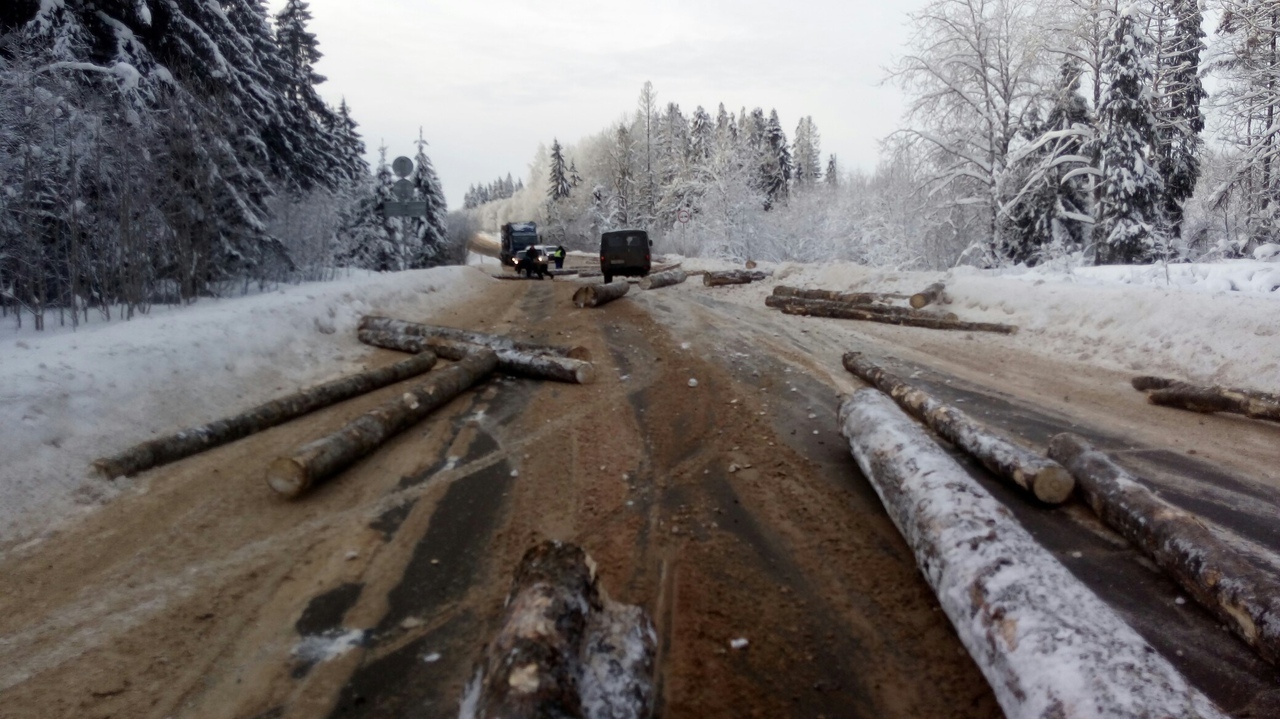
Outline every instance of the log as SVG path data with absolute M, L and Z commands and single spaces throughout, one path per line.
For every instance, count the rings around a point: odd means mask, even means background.
M 494 371 L 497 365 L 497 355 L 488 349 L 472 353 L 460 361 L 430 376 L 426 381 L 355 419 L 338 431 L 302 446 L 289 455 L 275 459 L 268 468 L 265 481 L 273 490 L 289 498 L 294 498 L 342 471 L 451 400 Z
M 945 404 L 927 393 L 904 382 L 858 352 L 848 352 L 841 358 L 846 369 L 891 397 L 902 408 L 928 425 L 932 430 L 976 459 L 993 474 L 1023 489 L 1042 502 L 1049 504 L 1060 504 L 1068 499 L 1074 487 L 1074 481 L 1068 471 L 1055 461 L 1041 456 L 1022 446 L 1005 439 L 960 410 Z
M 915 309 L 919 309 L 933 303 L 944 301 L 944 295 L 945 285 L 942 283 L 933 283 L 924 290 L 911 296 L 909 300 L 910 306 Z
M 656 289 L 682 283 L 686 281 L 688 276 L 684 271 L 677 269 L 673 269 L 651 274 L 641 279 L 639 285 L 641 289 L 646 290 Z
M 887 304 L 897 300 L 908 299 L 910 295 L 891 293 L 876 293 L 843 291 L 819 289 L 805 289 L 782 285 L 777 285 L 773 290 L 772 294 L 776 297 L 789 297 L 798 299 L 819 300 L 825 300 L 849 304 L 862 305 L 877 303 Z
M 1011 325 L 954 320 L 946 317 L 929 316 L 918 313 L 903 315 L 872 311 L 865 308 L 817 300 L 795 300 L 791 302 L 781 302 L 784 298 L 780 298 L 773 301 L 780 304 L 779 308 L 784 314 L 866 321 L 932 329 L 964 331 L 980 331 L 1007 334 L 1016 333 L 1018 328 Z
M 1105 524 L 1130 541 L 1182 586 L 1197 601 L 1272 664 L 1280 664 L 1280 584 L 1275 577 L 1259 571 L 1214 532 L 1197 515 L 1167 503 L 1079 436 L 1064 432 L 1050 441 L 1050 455 L 1066 466 L 1076 478 L 1084 498 Z
M 730 270 L 716 272 L 708 271 L 702 274 L 704 285 L 712 287 L 730 285 L 746 284 L 768 278 L 772 274 L 766 271 L 752 270 Z
M 1144 391 L 1166 388 L 1177 382 L 1175 380 L 1166 378 L 1150 376 L 1140 376 L 1132 379 L 1131 384 L 1135 390 Z
M 484 651 L 478 679 L 464 699 L 464 716 L 480 719 L 531 719 L 547 717 L 574 717 L 622 719 L 644 719 L 652 711 L 654 694 L 653 673 L 656 638 L 651 622 L 641 609 L 610 602 L 598 583 L 594 562 L 576 545 L 547 541 L 528 550 L 517 568 L 507 600 L 503 626 Z
M 585 285 L 576 290 L 573 296 L 573 302 L 578 308 L 597 307 L 609 303 L 627 294 L 630 284 L 624 281 L 617 281 L 606 284 L 600 283 Z
M 113 456 L 96 460 L 92 465 L 108 479 L 131 475 L 179 460 L 284 423 L 314 411 L 430 371 L 436 363 L 436 355 L 425 353 L 394 364 L 366 371 L 319 385 L 257 406 L 240 414 L 139 444 Z
M 506 374 L 535 379 L 581 384 L 591 384 L 595 378 L 594 367 L 591 363 L 566 357 L 538 354 L 513 350 L 495 350 L 498 357 L 498 371 Z M 437 337 L 423 337 L 382 330 L 359 330 L 358 340 L 371 346 L 412 353 L 428 351 L 451 361 L 459 361 L 473 352 L 485 349 L 481 346 Z
M 836 301 L 798 298 L 784 296 L 770 295 L 765 298 L 766 306 L 777 308 L 789 314 L 809 316 L 815 313 L 838 312 L 845 309 L 885 317 L 933 319 L 955 322 L 959 321 L 958 316 L 953 313 L 938 312 L 885 305 L 857 304 Z
M 1220 719 L 1226 717 L 1129 626 L 1038 543 L 1001 504 L 891 401 L 872 388 L 856 391 L 839 409 L 841 429 L 857 462 L 917 559 L 918 565 L 964 645 L 989 684 L 1008 719 L 1129 719 L 1140 717 Z
M 560 269 L 549 269 L 547 274 L 556 277 L 578 274 L 580 270 L 576 268 L 562 268 Z
M 744 262 L 744 267 L 749 270 L 755 269 L 757 267 L 757 263 L 754 261 L 749 259 Z
M 1131 381 L 1136 390 L 1149 390 L 1148 401 L 1153 404 L 1203 413 L 1223 412 L 1243 415 L 1255 419 L 1280 421 L 1280 395 L 1246 389 L 1215 386 L 1202 386 L 1159 377 L 1138 377 Z
M 507 337 L 453 328 L 431 325 L 375 316 L 365 316 L 360 321 L 359 330 L 384 330 L 403 333 L 415 336 L 436 337 L 487 347 L 495 350 L 506 349 L 529 353 L 563 356 L 586 361 L 591 361 L 590 350 L 581 346 L 567 347 L 518 341 Z

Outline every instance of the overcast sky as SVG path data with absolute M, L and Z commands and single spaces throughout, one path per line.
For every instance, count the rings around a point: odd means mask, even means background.
M 844 0 L 655 0 L 629 5 L 589 0 L 309 0 L 323 58 L 316 69 L 329 80 L 318 89 L 333 104 L 346 97 L 374 162 L 378 145 L 385 143 L 390 157 L 412 154 L 420 125 L 429 144 L 428 152 L 444 185 L 451 209 L 460 207 L 467 186 L 507 175 L 525 178 L 539 144 L 558 138 L 567 145 L 601 130 L 633 110 L 643 82 L 652 80 L 660 106 L 676 101 L 687 116 L 701 103 L 713 116 L 719 101 L 734 113 L 743 106 L 776 109 L 790 139 L 801 116 L 811 115 L 821 134 L 823 158 L 834 152 L 844 167 L 874 168 L 878 140 L 896 128 L 903 109 L 899 91 L 882 83 L 885 68 L 901 53 L 909 31 L 905 13 L 924 1 Z M 286 0 L 269 0 L 273 13 L 282 8 Z

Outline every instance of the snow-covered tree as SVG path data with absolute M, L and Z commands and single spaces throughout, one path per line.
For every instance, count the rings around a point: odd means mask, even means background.
M 794 142 L 795 186 L 799 189 L 807 189 L 819 182 L 821 176 L 820 137 L 816 127 L 811 116 L 806 116 L 800 120 L 797 126 Z
M 561 146 L 557 139 L 553 139 L 550 158 L 550 172 L 548 190 L 548 196 L 551 201 L 555 202 L 569 197 L 571 192 L 572 188 Z
M 1155 158 L 1164 183 L 1163 209 L 1169 234 L 1180 238 L 1184 204 L 1195 191 L 1200 172 L 1200 160 L 1203 144 L 1200 135 L 1206 125 L 1201 103 L 1207 96 L 1200 78 L 1201 55 L 1204 50 L 1203 18 L 1198 0 L 1157 0 L 1153 25 L 1155 33 Z
M 415 198 L 426 203 L 426 217 L 413 218 L 414 231 L 418 255 L 413 261 L 412 267 L 418 268 L 439 265 L 450 259 L 448 249 L 448 208 L 441 183 L 426 152 L 427 143 L 420 128 L 420 136 L 416 142 L 417 152 L 414 159 L 414 172 L 409 178 L 414 187 Z

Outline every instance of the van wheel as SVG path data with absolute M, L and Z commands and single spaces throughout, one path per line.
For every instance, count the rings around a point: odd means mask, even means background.
M 607 284 L 612 283 L 613 275 L 609 273 L 603 273 L 604 283 Z

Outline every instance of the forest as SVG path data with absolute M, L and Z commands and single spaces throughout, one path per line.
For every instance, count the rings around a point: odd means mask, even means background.
M 636 108 L 596 134 L 566 145 L 557 139 L 536 151 L 525 187 L 513 192 L 509 179 L 471 188 L 464 213 L 468 224 L 493 229 L 503 222 L 536 219 L 552 241 L 587 250 L 601 231 L 626 226 L 648 229 L 666 251 L 740 259 L 810 262 L 837 259 L 907 269 L 940 269 L 963 263 L 986 267 L 1053 262 L 1081 264 L 1153 263 L 1241 257 L 1260 245 L 1280 241 L 1280 180 L 1273 168 L 1280 145 L 1280 2 L 1254 0 L 1163 0 L 935 0 L 909 17 L 915 35 L 887 73 L 908 99 L 901 129 L 883 140 L 875 169 L 845 168 L 834 155 L 822 156 L 818 124 L 804 116 L 788 137 L 775 111 L 662 105 L 651 82 L 641 89 Z

